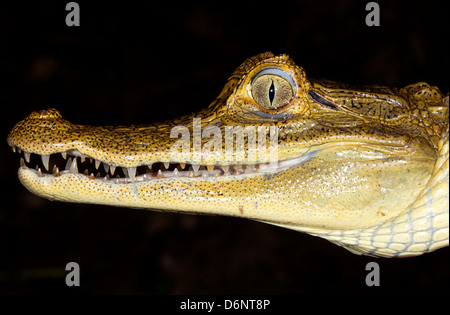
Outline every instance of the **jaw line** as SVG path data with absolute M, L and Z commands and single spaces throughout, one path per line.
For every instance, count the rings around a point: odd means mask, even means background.
M 129 177 L 111 178 L 100 177 L 90 178 L 93 182 L 123 185 L 137 183 L 142 184 L 160 181 L 167 181 L 172 179 L 195 180 L 203 181 L 214 180 L 229 180 L 233 179 L 260 176 L 266 174 L 275 174 L 286 170 L 292 167 L 301 166 L 302 164 L 312 160 L 319 150 L 315 150 L 307 153 L 299 157 L 285 160 L 258 164 L 258 170 L 246 172 L 240 172 L 236 174 L 225 174 L 222 170 L 216 169 L 208 176 L 203 175 L 208 171 L 200 170 L 193 173 L 194 176 L 185 175 L 190 171 L 180 171 L 178 175 L 173 175 L 173 171 L 161 172 L 164 176 L 157 176 L 145 174 L 137 176 L 133 182 Z M 59 172 L 58 177 L 55 174 L 43 173 L 24 165 L 21 165 L 18 170 L 19 174 L 24 173 L 33 178 L 39 182 L 55 182 L 67 179 L 70 175 L 81 178 L 89 178 L 87 175 L 73 172 L 67 169 Z M 82 156 L 82 154 L 73 149 L 74 156 Z M 246 167 L 247 165 L 236 165 L 235 167 Z

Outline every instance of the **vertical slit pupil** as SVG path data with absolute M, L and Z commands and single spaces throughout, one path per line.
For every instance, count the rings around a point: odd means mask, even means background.
M 273 81 L 272 82 L 269 88 L 269 100 L 272 105 L 275 95 L 275 87 Z

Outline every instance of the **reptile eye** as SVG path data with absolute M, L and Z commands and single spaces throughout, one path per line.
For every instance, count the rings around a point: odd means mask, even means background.
M 294 81 L 291 76 L 282 70 L 274 68 L 275 69 L 265 69 L 258 73 L 253 79 L 251 85 L 251 93 L 254 100 L 261 106 L 266 109 L 273 110 L 279 109 L 290 103 L 294 96 Z

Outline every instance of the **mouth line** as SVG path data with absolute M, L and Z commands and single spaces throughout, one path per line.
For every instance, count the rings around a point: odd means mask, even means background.
M 201 179 L 231 177 L 243 175 L 274 173 L 282 171 L 294 166 L 300 165 L 313 158 L 317 151 L 308 153 L 300 157 L 286 160 L 263 163 L 248 164 L 212 165 L 193 164 L 177 162 L 157 162 L 150 164 L 141 165 L 136 167 L 128 167 L 114 166 L 83 154 L 76 150 L 69 150 L 48 155 L 43 155 L 27 152 L 13 146 L 12 149 L 19 158 L 20 162 L 20 168 L 30 170 L 36 173 L 38 177 L 56 178 L 65 174 L 82 175 L 87 177 L 92 180 L 99 180 L 110 183 L 124 184 L 174 178 L 192 178 Z

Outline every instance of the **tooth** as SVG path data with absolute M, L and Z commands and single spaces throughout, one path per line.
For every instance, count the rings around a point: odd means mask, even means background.
M 40 168 L 38 168 L 37 173 L 38 171 L 38 176 L 41 177 L 43 176 L 42 172 Z
M 101 176 L 100 172 L 96 172 L 98 173 L 94 176 L 98 178 Z M 91 174 L 93 174 L 92 172 Z
M 168 169 L 170 165 L 170 164 L 171 163 L 167 162 L 162 163 L 164 164 L 165 169 Z
M 11 147 L 14 153 L 16 152 L 16 148 L 17 147 L 13 146 Z
M 100 160 L 95 160 L 95 168 L 98 169 L 101 162 Z
M 20 161 L 20 166 L 22 167 L 26 167 L 25 162 L 23 158 L 21 158 Z
M 59 169 L 57 166 L 56 169 L 54 173 L 55 178 L 56 177 L 59 177 L 60 175 Z
M 63 152 L 61 152 L 62 157 L 65 159 L 67 158 L 67 152 L 65 151 Z
M 104 162 L 103 165 L 106 172 L 107 174 L 109 170 L 109 164 L 108 164 Z
M 208 177 L 208 172 L 207 171 L 203 171 L 202 176 L 202 177 L 206 178 L 204 177 Z
M 78 174 L 77 161 L 76 157 L 74 157 L 73 161 L 70 167 L 70 172 L 74 174 Z
M 91 165 L 93 162 L 93 158 L 91 157 L 89 158 Z
M 52 174 L 55 174 L 56 172 L 57 167 L 58 166 L 54 165 L 52 170 Z
M 44 166 L 47 171 L 49 170 L 49 155 L 41 155 L 42 162 Z
M 87 168 L 83 173 L 85 175 L 89 175 L 89 172 Z M 91 174 L 92 174 L 92 173 L 91 172 Z
M 80 157 L 81 163 L 84 163 L 86 158 L 85 156 L 82 156 Z
M 188 176 L 191 177 L 195 177 L 194 171 L 190 170 L 192 171 L 190 171 Z
M 29 152 L 25 152 L 24 150 L 24 153 L 25 161 L 29 163 L 30 161 L 30 153 Z
M 208 171 L 208 172 L 212 172 L 214 169 L 214 165 L 207 165 L 206 167 Z
M 152 164 L 149 164 L 148 167 L 149 170 L 152 171 Z
M 225 165 L 221 166 L 224 173 L 227 173 L 229 169 L 229 165 Z
M 134 182 L 135 180 L 136 171 L 136 167 L 129 167 L 131 168 L 127 168 L 127 172 L 129 177 L 130 177 L 131 181 Z
M 161 170 L 162 169 L 158 170 L 157 174 L 157 178 L 164 178 L 164 175 Z
M 200 166 L 199 164 L 192 164 L 192 167 L 195 173 L 196 172 L 199 170 Z
M 70 156 L 69 159 L 68 159 L 66 164 L 65 166 L 65 170 L 69 170 L 72 163 L 72 159 Z
M 182 170 L 183 169 L 184 169 L 186 165 L 186 163 L 179 163 Z
M 176 176 L 178 176 L 179 173 L 177 168 L 176 167 L 173 171 L 173 175 Z
M 89 176 L 89 179 L 95 179 L 95 177 L 93 173 L 92 172 Z
M 128 171 L 126 167 L 122 167 L 122 170 L 126 178 L 127 176 L 128 178 Z
M 22 152 L 21 148 L 18 148 L 18 153 L 20 154 Z
M 115 175 L 114 174 L 116 167 L 116 166 L 111 165 L 110 168 L 111 175 Z

